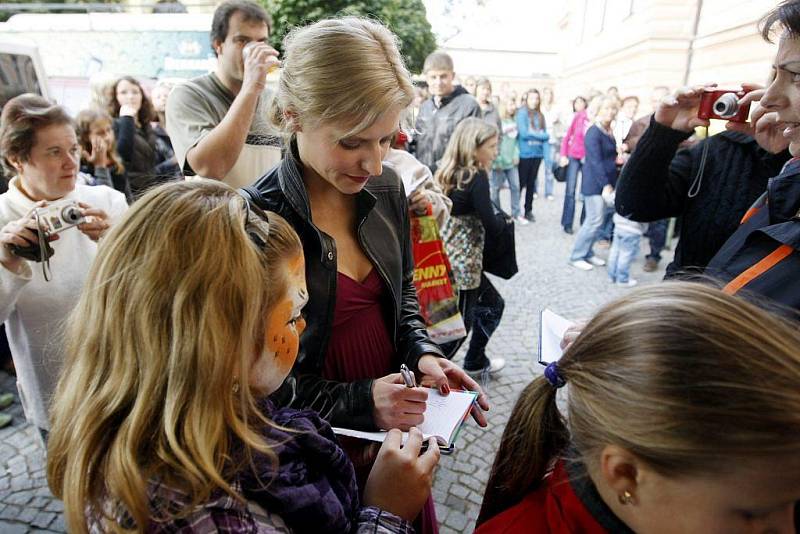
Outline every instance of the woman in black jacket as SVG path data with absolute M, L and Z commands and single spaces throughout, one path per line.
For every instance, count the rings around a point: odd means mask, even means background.
M 506 224 L 504 219 L 496 215 L 490 196 L 488 172 L 498 152 L 498 129 L 480 119 L 468 118 L 459 123 L 450 140 L 435 177 L 440 186 L 453 202 L 451 215 L 442 232 L 459 294 L 459 303 L 467 331 L 473 331 L 464 365 L 466 372 L 474 376 L 481 375 L 483 381 L 504 367 L 506 361 L 502 358 L 488 359 L 485 353 L 486 345 L 501 320 L 504 308 L 504 300 L 483 272 L 484 243 L 495 239 Z M 460 345 L 458 341 L 445 350 L 451 355 Z
M 174 180 L 175 176 L 170 171 L 171 162 L 158 149 L 155 135 L 150 124 L 156 117 L 152 104 L 138 81 L 131 76 L 124 76 L 117 80 L 110 90 L 107 110 L 114 118 L 114 131 L 117 141 L 117 150 L 122 159 L 127 172 L 131 190 L 134 198 L 141 196 L 147 189 L 164 182 Z
M 479 386 L 457 366 L 443 358 L 439 347 L 430 340 L 420 315 L 414 284 L 407 200 L 400 179 L 381 163 L 397 130 L 402 112 L 413 100 L 413 87 L 396 45 L 396 37 L 380 24 L 357 18 L 324 21 L 292 32 L 285 41 L 283 69 L 273 107 L 272 120 L 285 134 L 289 145 L 280 164 L 256 182 L 252 195 L 258 204 L 285 217 L 300 235 L 304 247 L 309 300 L 305 310 L 308 326 L 301 339 L 301 349 L 292 378 L 276 400 L 314 409 L 334 425 L 365 429 L 408 427 L 422 423 L 427 393 L 419 388 L 406 388 L 396 371 L 403 362 L 427 383 L 447 393 L 451 387 L 479 390 Z M 488 408 L 484 395 L 480 397 L 481 406 Z M 476 411 L 476 415 L 484 425 L 484 417 Z

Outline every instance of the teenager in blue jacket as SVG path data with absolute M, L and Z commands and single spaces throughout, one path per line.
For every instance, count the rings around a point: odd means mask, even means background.
M 527 94 L 526 103 L 516 112 L 516 119 L 518 130 L 518 141 L 520 149 L 520 160 L 518 165 L 520 184 L 520 189 L 525 189 L 525 219 L 532 222 L 535 220 L 532 210 L 533 197 L 536 190 L 536 179 L 541 162 L 544 156 L 544 146 L 549 138 L 546 128 L 545 118 L 540 109 L 540 94 L 538 90 L 532 89 Z

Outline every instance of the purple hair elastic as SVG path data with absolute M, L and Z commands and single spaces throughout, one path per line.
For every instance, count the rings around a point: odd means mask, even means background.
M 553 388 L 558 389 L 566 385 L 566 380 L 560 375 L 558 367 L 557 362 L 552 362 L 546 366 L 544 373 L 545 378 Z

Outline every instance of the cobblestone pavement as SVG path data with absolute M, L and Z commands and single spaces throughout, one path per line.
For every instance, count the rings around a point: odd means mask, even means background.
M 557 184 L 556 200 L 537 199 L 534 206 L 537 223 L 516 228 L 519 274 L 509 281 L 493 279 L 506 301 L 504 317 L 488 346 L 489 355 L 506 357 L 507 368 L 490 382 L 488 389 L 491 405 L 488 429 L 480 429 L 470 421 L 459 436 L 456 451 L 452 456 L 443 456 L 436 477 L 433 493 L 442 534 L 471 532 L 480 507 L 483 491 L 501 434 L 520 390 L 541 370 L 536 363 L 539 311 L 546 307 L 569 318 L 587 318 L 601 305 L 629 290 L 610 285 L 603 268 L 583 273 L 569 266 L 567 260 L 574 238 L 560 229 L 563 184 Z M 65 532 L 61 503 L 50 494 L 46 482 L 43 454 L 38 433 L 25 422 L 18 402 L 5 411 L 14 415 L 14 425 L 0 430 L 0 534 L 35 531 Z M 653 283 L 660 280 L 671 255 L 668 251 L 657 273 L 642 273 L 642 253 L 632 269 L 632 276 L 642 283 Z M 13 378 L 0 371 L 0 392 L 16 391 Z M 599 257 L 605 257 L 607 251 L 597 249 Z M 647 241 L 642 240 L 642 248 L 649 251 Z M 462 363 L 463 350 L 455 359 Z M 508 207 L 507 195 L 502 201 Z

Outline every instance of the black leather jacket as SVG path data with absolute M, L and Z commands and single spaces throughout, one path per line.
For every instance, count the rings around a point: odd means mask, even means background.
M 307 326 L 301 337 L 300 352 L 291 376 L 273 398 L 277 404 L 314 409 L 333 425 L 374 430 L 371 379 L 345 383 L 322 379 L 323 361 L 331 333 L 336 300 L 337 264 L 335 241 L 313 224 L 308 199 L 294 145 L 280 163 L 254 184 L 259 194 L 255 201 L 263 209 L 275 212 L 285 218 L 299 234 L 304 250 L 309 301 L 304 310 Z M 422 318 L 413 281 L 413 262 L 407 200 L 400 180 L 390 168 L 384 167 L 383 175 L 371 178 L 363 190 L 357 194 L 356 204 L 358 225 L 357 234 L 361 247 L 379 273 L 392 298 L 390 332 L 393 336 L 399 360 L 415 370 L 422 354 L 430 353 L 441 356 L 440 348 L 429 338 Z

